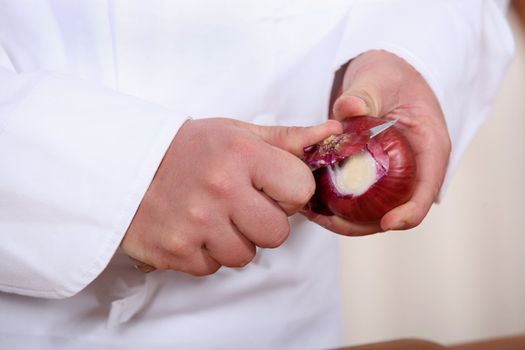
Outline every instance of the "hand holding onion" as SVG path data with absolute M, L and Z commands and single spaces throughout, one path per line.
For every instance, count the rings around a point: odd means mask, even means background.
M 445 175 L 450 151 L 450 141 L 442 111 L 431 89 L 421 75 L 403 59 L 384 51 L 370 51 L 357 57 L 347 65 L 340 87 L 336 86 L 336 90 L 342 91 L 333 104 L 333 118 L 340 120 L 369 115 L 379 116 L 383 119 L 399 119 L 395 130 L 406 140 L 411 151 L 401 152 L 412 156 L 415 164 L 413 183 L 413 188 L 408 196 L 381 215 L 377 214 L 387 206 L 395 202 L 390 198 L 381 199 L 380 193 L 372 194 L 372 201 L 379 200 L 379 208 L 369 210 L 368 214 L 363 212 L 353 212 L 348 215 L 344 213 L 335 213 L 332 209 L 343 205 L 333 205 L 331 211 L 319 212 L 308 211 L 304 214 L 311 220 L 334 232 L 346 235 L 363 235 L 393 229 L 408 229 L 418 225 L 426 215 L 437 196 Z M 354 197 L 366 196 L 365 192 Z M 353 189 L 358 192 L 363 189 Z

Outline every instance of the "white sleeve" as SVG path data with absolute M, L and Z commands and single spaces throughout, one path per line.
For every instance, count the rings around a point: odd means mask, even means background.
M 0 291 L 39 297 L 54 298 L 68 297 L 80 291 L 101 273 L 115 252 L 168 146 L 185 118 L 173 112 L 137 99 L 89 83 L 48 72 L 33 74 L 17 74 L 9 70 L 0 68 L 0 238 Z
M 337 55 L 336 68 L 345 63 L 350 59 L 368 50 L 381 49 L 391 52 L 403 58 L 422 74 L 433 90 L 443 109 L 453 146 L 445 185 L 474 134 L 487 115 L 496 96 L 496 93 L 514 51 L 513 37 L 505 17 L 508 1 L 501 0 L 356 0 L 348 11 L 345 32 Z

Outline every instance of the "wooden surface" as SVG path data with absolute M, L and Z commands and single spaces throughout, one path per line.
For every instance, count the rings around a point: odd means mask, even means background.
M 516 336 L 504 338 L 489 340 L 482 341 L 469 343 L 454 346 L 450 349 L 457 350 L 525 350 L 525 334 L 520 336 Z
M 479 341 L 447 346 L 424 340 L 416 339 L 403 339 L 371 344 L 348 347 L 339 350 L 525 350 L 525 335 Z
M 436 343 L 431 342 L 423 340 L 415 339 L 400 339 L 402 340 L 398 340 L 357 346 L 347 347 L 340 350 L 435 350 L 450 349 Z

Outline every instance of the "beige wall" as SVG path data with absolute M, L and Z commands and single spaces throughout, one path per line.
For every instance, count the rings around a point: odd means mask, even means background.
M 481 129 L 468 150 L 441 203 L 434 206 L 426 220 L 420 227 L 404 233 L 395 232 L 367 237 L 344 239 L 344 261 L 343 274 L 346 326 L 346 339 L 349 345 L 403 337 L 417 337 L 447 343 L 525 332 L 525 229 L 523 224 L 525 217 L 525 40 L 521 33 L 517 33 L 518 52 L 508 73 L 494 109 L 488 121 Z

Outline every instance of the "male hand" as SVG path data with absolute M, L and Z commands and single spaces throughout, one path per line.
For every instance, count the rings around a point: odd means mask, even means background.
M 443 114 L 438 102 L 431 89 L 421 75 L 405 61 L 397 56 L 384 51 L 369 51 L 357 57 L 349 63 L 344 74 L 341 89 L 342 93 L 335 101 L 333 108 L 333 118 L 340 120 L 345 118 L 366 115 L 399 119 L 397 126 L 401 128 L 412 147 L 416 158 L 417 171 L 415 192 L 409 201 L 385 214 L 378 225 L 362 225 L 351 223 L 337 216 L 325 216 L 310 212 L 304 213 L 309 219 L 334 232 L 346 235 L 364 235 L 389 230 L 402 230 L 415 227 L 423 220 L 437 196 L 446 172 L 451 145 Z
M 312 173 L 300 158 L 304 147 L 319 142 L 330 135 L 342 132 L 340 122 L 330 121 L 316 127 L 264 127 L 225 118 L 189 120 L 181 128 L 169 148 L 122 242 L 123 249 L 131 257 L 159 269 L 168 269 L 181 271 L 196 275 L 206 275 L 216 272 L 222 265 L 230 267 L 243 267 L 255 257 L 256 247 L 271 248 L 281 245 L 286 239 L 290 229 L 287 217 L 303 208 L 315 191 L 315 183 Z

